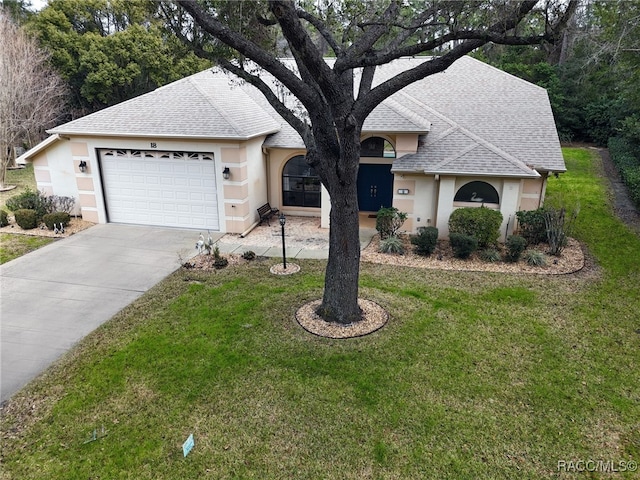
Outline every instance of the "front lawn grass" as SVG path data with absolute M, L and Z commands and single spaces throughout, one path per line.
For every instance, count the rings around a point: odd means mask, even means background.
M 289 276 L 271 276 L 267 260 L 213 272 L 178 271 L 85 339 L 57 365 L 13 399 L 4 410 L 2 422 L 2 479 L 83 478 L 179 479 L 190 478 L 317 478 L 356 479 L 371 478 L 506 479 L 573 478 L 574 473 L 557 470 L 559 461 L 640 461 L 640 351 L 638 281 L 640 277 L 640 240 L 613 217 L 596 155 L 585 150 L 566 150 L 569 173 L 550 182 L 547 195 L 568 203 L 580 198 L 581 210 L 576 233 L 594 256 L 595 265 L 576 275 L 556 276 L 433 271 L 368 264 L 362 266 L 361 295 L 382 304 L 392 316 L 386 328 L 366 337 L 348 340 L 323 339 L 306 333 L 293 320 L 297 307 L 321 296 L 325 262 L 301 260 L 302 273 Z M 590 475 L 596 478 L 637 478 L 637 471 Z M 195 449 L 184 459 L 180 445 L 193 433 Z
M 0 233 L 0 265 L 7 262 L 55 241 L 53 238 L 24 235 Z
M 0 207 L 6 210 L 6 201 L 12 197 L 18 195 L 28 189 L 36 190 L 36 182 L 35 180 L 33 164 L 27 164 L 25 168 L 13 169 L 7 170 L 6 179 L 7 185 L 15 186 L 16 188 L 4 192 L 0 192 Z

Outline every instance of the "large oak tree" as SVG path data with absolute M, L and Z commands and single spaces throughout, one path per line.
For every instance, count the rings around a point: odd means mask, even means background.
M 178 26 L 183 39 L 189 42 L 198 54 L 214 60 L 218 65 L 259 89 L 275 109 L 300 135 L 307 149 L 306 160 L 317 172 L 331 199 L 330 226 L 330 246 L 323 297 L 318 313 L 326 320 L 348 323 L 360 320 L 361 313 L 357 303 L 360 259 L 357 177 L 360 154 L 360 142 L 363 123 L 372 110 L 385 99 L 414 82 L 444 70 L 461 57 L 490 42 L 509 45 L 526 45 L 555 41 L 575 8 L 575 2 L 526 0 L 522 1 L 423 1 L 401 0 L 358 2 L 298 2 L 282 0 L 235 3 L 236 17 L 228 16 L 229 5 L 222 2 L 191 0 L 174 0 L 194 20 Z M 401 57 L 424 55 L 424 62 L 377 85 L 373 81 L 376 68 Z M 304 114 L 285 105 L 256 70 L 247 65 L 257 65 L 277 79 L 304 107 Z M 280 60 L 265 38 L 272 38 L 276 47 L 285 40 L 287 53 L 294 58 L 295 68 Z M 336 59 L 330 66 L 324 59 L 327 53 Z M 270 29 L 277 31 L 270 37 L 262 31 Z M 198 35 L 192 34 L 194 25 L 198 27 Z M 203 41 L 202 31 L 208 41 Z

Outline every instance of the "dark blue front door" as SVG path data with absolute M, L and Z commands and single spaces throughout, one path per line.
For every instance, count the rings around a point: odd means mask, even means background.
M 357 184 L 359 208 L 360 211 L 371 211 L 375 212 L 384 207 L 391 207 L 393 194 L 393 176 L 391 172 L 391 165 L 371 164 L 360 164 L 359 168 Z

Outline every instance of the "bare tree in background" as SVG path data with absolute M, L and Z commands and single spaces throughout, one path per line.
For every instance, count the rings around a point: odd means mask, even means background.
M 63 80 L 49 67 L 47 54 L 39 48 L 35 40 L 27 36 L 20 27 L 14 24 L 7 13 L 0 9 L 0 85 L 0 189 L 7 189 L 6 180 L 6 170 L 15 164 L 14 150 L 16 146 L 30 147 L 43 138 L 46 128 L 51 127 L 62 114 L 65 103 L 64 96 L 66 89 Z

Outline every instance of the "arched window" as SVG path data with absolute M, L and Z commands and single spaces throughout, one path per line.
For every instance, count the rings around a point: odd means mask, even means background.
M 283 170 L 282 181 L 283 205 L 288 206 L 311 207 L 321 207 L 321 183 L 319 178 L 312 167 L 308 165 L 303 154 L 290 159 L 286 164 Z
M 499 204 L 499 197 L 495 188 L 488 183 L 481 181 L 472 181 L 462 186 L 457 192 L 454 198 L 454 202 L 474 202 L 480 204 Z
M 361 157 L 374 157 L 395 158 L 396 156 L 395 149 L 391 143 L 382 137 L 370 137 L 361 142 Z

